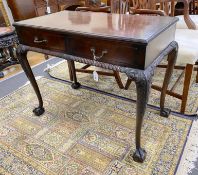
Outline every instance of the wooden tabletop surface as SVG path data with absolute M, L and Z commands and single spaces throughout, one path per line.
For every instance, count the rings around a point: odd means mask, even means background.
M 61 11 L 62 12 L 55 13 L 48 15 L 31 19 L 26 20 L 15 23 L 14 26 L 25 26 L 29 27 L 38 28 L 66 33 L 75 33 L 77 34 L 93 36 L 123 40 L 139 42 L 143 43 L 147 43 L 172 25 L 177 22 L 178 19 L 174 17 L 149 16 L 135 15 L 129 15 L 109 14 L 103 13 L 83 12 Z

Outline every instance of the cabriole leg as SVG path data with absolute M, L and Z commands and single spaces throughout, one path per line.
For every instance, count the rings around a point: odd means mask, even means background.
M 23 69 L 31 84 L 32 85 L 35 92 L 37 96 L 39 102 L 39 106 L 33 110 L 33 111 L 36 116 L 38 116 L 42 115 L 45 111 L 43 105 L 43 101 L 36 81 L 30 66 L 27 59 L 27 51 L 23 46 L 19 45 L 17 49 L 17 56 L 20 63 Z
M 145 77 L 140 80 L 134 82 L 136 82 L 137 100 L 136 108 L 137 106 L 136 117 L 136 139 L 135 137 L 136 143 L 136 150 L 134 154 L 132 156 L 134 161 L 142 163 L 145 160 L 146 156 L 146 152 L 141 146 L 141 131 L 142 127 L 143 119 L 146 109 L 149 95 L 151 84 L 151 78 L 147 79 L 147 77 Z

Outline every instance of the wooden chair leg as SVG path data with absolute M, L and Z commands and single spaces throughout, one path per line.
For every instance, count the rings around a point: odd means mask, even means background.
M 183 113 L 185 112 L 187 101 L 189 91 L 191 79 L 192 74 L 193 70 L 193 65 L 191 64 L 187 64 L 185 70 L 184 84 L 183 88 L 182 101 L 181 108 L 180 112 Z
M 125 90 L 129 90 L 128 89 L 132 82 L 132 80 L 128 78 L 125 86 Z
M 71 65 L 71 61 L 67 61 L 68 68 L 69 72 L 70 81 L 73 81 L 73 77 Z
M 115 79 L 120 89 L 123 89 L 124 88 L 123 84 L 121 80 L 121 78 L 119 74 L 119 72 L 115 71 L 113 71 Z

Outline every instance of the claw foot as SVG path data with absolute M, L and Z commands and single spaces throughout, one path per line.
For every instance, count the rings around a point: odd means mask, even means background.
M 81 85 L 78 81 L 77 83 L 74 83 L 70 86 L 74 89 L 76 89 L 80 88 Z
M 138 149 L 136 149 L 136 150 L 132 157 L 134 158 L 132 159 L 136 162 L 143 163 L 146 157 L 146 151 L 144 149 L 140 148 Z
M 160 110 L 160 116 L 168 118 L 171 112 L 171 110 L 167 108 L 164 108 Z
M 33 113 L 37 116 L 38 116 L 42 115 L 45 111 L 46 110 L 42 107 L 37 107 L 39 108 L 35 108 L 33 111 Z

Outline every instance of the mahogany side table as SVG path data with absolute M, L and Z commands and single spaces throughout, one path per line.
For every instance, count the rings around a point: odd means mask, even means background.
M 62 11 L 60 12 L 40 17 L 15 23 L 16 30 L 18 35 L 20 44 L 17 50 L 18 58 L 22 66 L 34 89 L 39 101 L 39 106 L 32 111 L 38 116 L 43 114 L 45 110 L 43 106 L 43 101 L 38 86 L 27 59 L 27 51 L 33 51 L 51 55 L 65 59 L 71 62 L 71 68 L 73 76 L 73 81 L 72 88 L 77 89 L 81 86 L 77 80 L 74 63 L 75 61 L 115 71 L 123 72 L 131 79 L 135 81 L 137 94 L 136 110 L 136 134 L 135 138 L 136 150 L 132 156 L 135 162 L 143 162 L 146 157 L 146 152 L 141 146 L 141 129 L 147 105 L 151 83 L 155 68 L 168 54 L 168 59 L 169 65 L 166 72 L 161 94 L 162 101 L 164 101 L 167 89 L 177 57 L 178 45 L 174 40 L 177 18 L 173 17 L 147 16 L 142 16 L 98 13 Z M 164 106 L 164 103 L 161 103 L 161 114 L 167 116 L 169 113 Z M 87 22 L 86 18 L 92 19 Z

